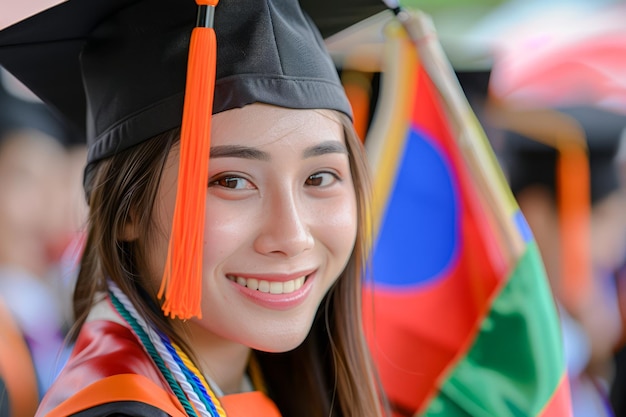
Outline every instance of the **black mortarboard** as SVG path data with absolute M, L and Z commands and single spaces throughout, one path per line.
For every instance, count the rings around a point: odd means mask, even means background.
M 207 171 L 202 164 L 187 162 L 208 150 L 211 108 L 214 113 L 258 102 L 299 109 L 332 109 L 350 115 L 351 110 L 334 66 L 324 47 L 323 40 L 315 24 L 301 9 L 297 0 L 223 0 L 215 8 L 216 0 L 69 0 L 0 32 L 0 62 L 44 101 L 60 112 L 74 125 L 86 132 L 89 149 L 86 176 L 89 181 L 89 164 L 110 156 L 182 124 L 180 168 L 193 166 L 193 173 L 179 171 L 179 181 L 185 181 L 186 187 L 179 187 L 172 231 L 174 261 L 167 260 L 164 282 L 169 281 L 169 266 L 184 263 L 184 271 L 198 271 L 204 219 L 204 191 Z M 379 0 L 352 0 L 339 4 L 308 0 L 301 3 L 315 16 L 327 35 L 359 20 L 367 14 L 384 9 Z M 183 296 L 175 296 L 178 305 L 193 304 L 190 311 L 176 311 L 171 315 L 186 318 L 199 313 L 199 301 L 195 293 L 193 303 L 181 303 Z M 198 283 L 199 277 L 187 278 L 191 274 L 175 272 L 171 274 Z M 212 81 L 203 81 L 206 75 L 215 70 L 215 95 Z M 215 52 L 213 32 L 217 40 L 217 65 L 211 64 Z M 197 248 L 192 251 L 181 249 L 182 244 Z M 171 311 L 167 305 L 169 297 L 166 292 L 165 312 Z M 190 107 L 201 109 L 188 116 Z M 176 284 L 175 288 L 184 288 L 187 284 Z
M 626 128 L 626 115 L 595 107 L 581 106 L 583 107 L 567 107 L 555 109 L 560 113 L 570 117 L 582 128 L 586 141 L 589 165 L 589 173 L 590 197 L 592 204 L 600 200 L 619 187 L 619 173 L 614 161 L 621 140 Z M 540 184 L 551 190 L 554 195 L 556 191 L 556 179 L 557 153 L 556 148 L 516 132 L 506 130 L 504 135 L 505 155 L 506 166 L 512 191 L 516 193 L 533 184 Z M 553 129 L 559 129 L 556 124 Z M 532 119 L 527 122 L 533 124 Z
M 86 108 L 82 82 L 86 85 L 88 106 L 91 114 L 88 128 L 89 162 L 93 162 L 179 125 L 181 118 L 189 38 L 196 19 L 197 5 L 191 0 L 111 0 L 99 1 L 71 0 L 0 32 L 0 63 L 4 65 L 39 96 L 80 128 L 85 129 Z M 351 113 L 332 63 L 326 55 L 321 37 L 316 33 L 310 20 L 303 15 L 296 1 L 265 2 L 259 1 L 223 0 L 215 10 L 215 23 L 218 48 L 214 113 L 258 101 L 294 108 L 328 108 Z M 333 19 L 332 6 L 312 8 L 328 34 L 378 7 L 362 1 L 344 7 L 345 14 Z

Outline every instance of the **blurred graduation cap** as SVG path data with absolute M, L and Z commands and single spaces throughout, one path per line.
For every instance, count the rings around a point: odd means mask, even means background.
M 614 162 L 620 144 L 626 133 L 626 115 L 597 107 L 593 106 L 557 107 L 556 112 L 566 116 L 575 122 L 580 127 L 583 138 L 588 160 L 590 201 L 593 205 L 619 187 L 619 173 Z M 544 140 L 512 130 L 505 130 L 504 144 L 506 148 L 505 157 L 512 191 L 516 193 L 533 184 L 539 184 L 545 186 L 555 194 L 558 182 L 556 173 L 558 149 L 556 142 L 560 125 L 553 123 L 551 136 L 555 139 L 553 143 L 549 143 L 550 139 Z M 532 125 L 532 119 L 527 121 Z
M 556 278 L 560 301 L 571 311 L 578 311 L 578 307 L 589 290 L 592 265 L 589 248 L 591 232 L 591 213 L 594 206 L 620 187 L 618 167 L 615 163 L 617 153 L 623 139 L 626 126 L 626 115 L 594 106 L 571 106 L 552 109 L 530 109 L 507 112 L 500 111 L 497 117 L 504 127 L 505 165 L 512 191 L 518 197 L 523 190 L 535 185 L 544 186 L 553 196 L 558 215 L 560 242 L 560 276 Z
M 170 248 L 162 289 L 165 293 L 164 312 L 184 319 L 200 314 L 200 269 L 206 186 L 211 114 L 257 102 L 298 109 L 332 109 L 351 115 L 350 105 L 316 24 L 329 35 L 354 23 L 369 14 L 386 7 L 377 0 L 350 0 L 338 4 L 325 0 L 305 0 L 302 5 L 315 19 L 315 24 L 302 10 L 297 0 L 224 0 L 218 5 L 214 0 L 69 0 L 0 31 L 0 62 L 45 102 L 58 111 L 74 126 L 86 133 L 89 150 L 86 183 L 89 190 L 91 164 L 181 125 L 179 182 L 184 181 L 186 187 L 178 187 Z M 182 269 L 173 271 L 172 265 Z
M 464 93 L 470 101 L 475 97 L 478 100 L 484 100 L 488 95 L 490 78 L 491 78 L 491 69 L 485 69 L 483 70 L 456 70 L 455 73 Z
M 16 94 L 11 86 L 17 81 L 0 66 L 0 142 L 11 133 L 19 131 L 32 130 L 38 131 L 56 140 L 65 147 L 70 147 L 84 142 L 84 138 L 73 131 L 69 127 L 60 116 L 43 103 L 34 97 Z

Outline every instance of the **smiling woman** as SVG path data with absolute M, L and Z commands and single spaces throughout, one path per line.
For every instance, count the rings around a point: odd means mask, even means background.
M 276 352 L 292 350 L 302 343 L 308 332 L 321 301 L 344 269 L 354 247 L 357 229 L 356 200 L 343 128 L 338 118 L 311 110 L 295 110 L 261 104 L 253 104 L 215 115 L 213 130 L 203 257 L 203 281 L 202 319 L 192 319 L 186 326 L 199 329 L 192 334 L 211 333 L 211 338 L 223 339 L 260 350 Z M 154 206 L 155 222 L 162 234 L 150 237 L 131 216 L 125 227 L 128 242 L 137 240 L 137 244 L 146 255 L 147 271 L 140 275 L 150 277 L 145 286 L 156 297 L 167 254 L 170 220 L 174 211 L 178 166 L 178 153 L 175 145 L 164 167 Z M 225 363 L 211 358 L 212 348 L 208 346 L 202 350 L 203 363 Z M 240 349 L 246 358 L 248 349 Z
M 225 0 L 216 7 L 214 17 L 218 46 L 213 114 L 200 119 L 200 125 L 212 119 L 209 153 L 188 154 L 184 120 L 181 126 L 188 44 L 196 12 L 195 2 L 178 0 L 69 1 L 0 32 L 0 58 L 37 93 L 81 127 L 85 111 L 90 148 L 84 184 L 90 207 L 88 235 L 74 297 L 76 347 L 71 359 L 39 408 L 39 415 L 232 416 L 380 416 L 384 412 L 360 324 L 360 280 L 368 251 L 366 235 L 369 196 L 366 157 L 352 126 L 350 107 L 319 33 L 296 1 Z M 176 214 L 182 196 L 189 196 L 190 180 L 202 178 L 201 202 L 192 208 L 203 221 Z M 197 253 L 201 261 L 193 272 L 200 276 L 197 291 L 187 276 L 170 278 L 163 301 L 163 271 L 175 271 Z M 170 251 L 182 242 L 171 239 L 179 221 L 185 226 L 182 243 L 190 243 L 189 231 L 203 238 L 179 259 Z M 53 49 L 69 61 L 63 65 L 49 59 L 45 75 L 31 71 L 44 65 L 38 61 Z M 208 168 L 193 175 L 180 175 L 191 164 L 203 165 L 210 154 Z M 179 307 L 168 306 L 170 289 L 180 290 Z M 80 29 L 67 28 L 77 12 L 82 16 Z M 212 94 L 212 84 L 206 80 L 198 86 L 203 94 Z M 200 292 L 198 311 L 191 306 Z M 200 6 L 202 22 L 208 6 Z

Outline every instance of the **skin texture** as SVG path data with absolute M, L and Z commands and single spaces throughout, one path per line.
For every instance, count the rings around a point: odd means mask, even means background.
M 354 247 L 357 228 L 357 205 L 341 123 L 328 111 L 286 109 L 260 104 L 253 104 L 243 108 L 231 110 L 215 115 L 213 121 L 203 265 L 202 319 L 193 319 L 185 323 L 185 333 L 203 371 L 209 374 L 226 393 L 239 390 L 250 348 L 271 352 L 289 351 L 300 345 L 308 333 L 320 302 L 344 269 Z M 160 233 L 149 243 L 147 265 L 153 289 L 158 290 L 166 256 L 170 224 L 174 208 L 178 156 L 176 146 L 168 157 L 155 204 L 155 218 Z M 270 281 L 283 281 L 306 275 L 307 279 L 302 289 L 291 294 L 269 297 L 269 303 L 260 301 L 246 289 L 229 278 L 236 277 L 256 278 Z M 304 295 L 296 303 L 280 304 L 282 300 L 300 292 Z M 140 238 L 131 220 L 127 234 L 133 238 Z

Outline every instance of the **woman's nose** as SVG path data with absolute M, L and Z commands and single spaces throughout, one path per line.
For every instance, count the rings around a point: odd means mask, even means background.
M 278 195 L 271 196 L 269 203 L 264 205 L 264 211 L 261 215 L 262 223 L 259 233 L 255 241 L 255 249 L 259 252 L 264 254 L 288 257 L 293 257 L 313 247 L 314 239 L 310 229 L 309 214 L 306 207 L 295 199 L 293 193 L 284 192 Z

